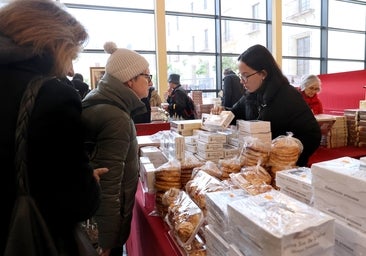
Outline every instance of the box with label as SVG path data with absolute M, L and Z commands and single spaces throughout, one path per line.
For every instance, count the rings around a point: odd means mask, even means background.
M 192 153 L 196 153 L 197 151 L 197 144 L 195 144 L 185 143 L 185 150 Z
M 343 200 L 338 196 L 334 195 L 334 194 L 319 188 L 314 188 L 314 207 L 326 213 L 343 222 L 348 224 L 350 226 L 363 232 L 366 232 L 366 207 L 348 200 Z
M 206 160 L 216 160 L 224 158 L 224 152 L 222 151 L 206 151 L 208 152 L 201 151 L 197 151 L 197 155 L 202 158 Z
M 143 187 L 145 191 L 153 193 L 155 192 L 155 175 L 156 167 L 151 163 L 140 164 L 140 179 Z
M 290 188 L 298 190 L 309 194 L 311 199 L 313 193 L 312 192 L 313 188 L 312 187 L 312 178 L 311 169 L 306 167 L 300 167 L 298 168 L 297 168 L 276 172 L 276 186 L 280 187 L 281 188 Z
M 226 143 L 227 141 L 227 136 L 223 134 L 221 134 L 210 132 L 201 132 L 199 133 L 198 134 L 198 140 L 202 142 L 209 143 Z
M 224 154 L 224 158 L 231 158 L 239 156 L 239 151 L 238 147 L 236 147 L 226 144 L 224 144 L 224 150 L 223 148 Z
M 197 141 L 197 150 L 200 151 L 222 151 L 224 147 L 223 144 L 224 143 L 206 143 L 201 141 Z
M 361 161 L 350 157 L 343 157 L 336 159 L 315 163 L 311 166 L 312 176 L 312 186 L 316 189 L 320 189 L 326 191 L 331 194 L 338 197 L 342 200 L 358 204 L 366 208 L 366 172 L 361 166 Z M 314 192 L 314 198 L 316 195 L 314 190 Z
M 260 141 L 264 143 L 268 143 L 271 144 L 272 140 L 272 134 L 271 132 L 265 133 L 254 133 L 240 132 L 239 135 L 239 140 L 243 141 L 244 139 L 244 137 L 251 137 L 259 139 Z
M 214 130 L 218 130 L 223 129 L 228 127 L 235 116 L 234 115 L 231 111 L 222 111 L 219 115 L 215 115 L 211 114 L 207 115 L 204 115 L 202 119 L 202 129 Z
M 163 152 L 169 159 L 173 159 L 182 160 L 185 158 L 185 141 L 184 136 L 172 131 L 166 131 L 168 132 L 164 132 L 161 138 L 161 143 L 160 147 Z
M 365 243 L 366 239 L 366 234 L 359 231 L 351 227 L 340 221 L 336 220 L 335 225 L 335 247 L 334 254 L 336 256 L 355 256 L 366 255 L 366 247 Z
M 242 252 L 248 252 L 248 255 L 294 256 L 303 255 L 333 255 L 334 243 L 334 218 L 318 210 L 281 193 L 275 190 L 232 202 L 228 204 L 229 225 L 232 237 L 232 243 L 239 247 Z
M 197 119 L 193 120 L 181 120 L 171 121 L 170 123 L 170 127 L 175 129 L 177 131 L 189 130 L 200 129 L 201 127 L 202 122 L 201 119 Z
M 158 147 L 152 146 L 146 146 L 140 148 L 140 156 L 143 157 L 148 157 L 151 163 L 152 162 L 155 166 L 159 166 L 167 162 L 168 160 L 163 153 Z
M 250 121 L 244 120 L 237 120 L 237 123 L 238 129 L 240 132 L 251 133 L 267 133 L 271 132 L 270 122 L 266 121 L 256 120 L 248 120 Z

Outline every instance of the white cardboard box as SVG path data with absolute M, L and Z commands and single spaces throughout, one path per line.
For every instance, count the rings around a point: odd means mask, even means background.
M 275 190 L 229 203 L 228 208 L 229 224 L 232 237 L 232 243 L 239 247 L 241 251 L 246 252 L 250 255 L 254 256 L 267 255 L 275 256 L 322 255 L 333 256 L 334 242 L 334 218 L 306 204 L 300 202 Z
M 234 114 L 230 111 L 222 111 L 219 115 L 215 115 L 211 114 L 207 115 L 203 115 L 202 122 L 202 129 L 215 130 L 227 128 L 230 124 L 233 119 L 235 118 Z
M 357 256 L 366 255 L 366 247 L 365 243 L 366 239 L 366 234 L 359 231 L 351 227 L 340 221 L 336 220 L 335 225 L 335 251 L 334 249 L 335 256 Z
M 202 120 L 200 119 L 196 119 L 194 120 L 181 120 L 171 121 L 170 124 L 171 128 L 176 128 L 174 129 L 178 131 L 189 130 L 200 129 L 202 124 Z
M 198 151 L 202 151 L 206 152 L 207 151 L 222 151 L 224 147 L 223 144 L 224 143 L 206 143 L 201 141 L 197 141 L 197 149 Z
M 366 207 L 358 204 L 353 203 L 352 201 L 344 200 L 340 197 L 334 195 L 325 190 L 320 189 L 318 188 L 314 188 L 314 207 L 330 215 L 339 220 L 344 222 L 353 227 L 363 232 L 366 232 Z
M 311 166 L 312 174 L 312 185 L 314 188 L 324 190 L 333 195 L 338 197 L 342 200 L 358 204 L 366 208 L 366 171 L 360 168 L 360 160 L 348 157 L 343 157 L 337 159 L 315 163 Z M 314 192 L 314 197 L 316 196 Z
M 244 120 L 237 120 L 238 129 L 240 132 L 251 133 L 270 133 L 271 131 L 270 123 L 269 121 L 253 120 L 248 120 L 250 121 Z
M 226 143 L 227 141 L 227 135 L 215 133 L 213 132 L 199 132 L 198 135 L 198 140 L 202 142 L 209 143 Z

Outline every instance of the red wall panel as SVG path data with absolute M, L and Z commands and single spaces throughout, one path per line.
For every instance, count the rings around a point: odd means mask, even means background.
M 359 108 L 359 101 L 365 99 L 366 89 L 362 87 L 366 85 L 366 70 L 361 70 L 357 71 L 345 72 L 330 74 L 318 75 L 322 82 L 322 89 L 318 96 L 323 103 L 324 113 L 326 114 L 343 115 L 345 109 L 355 109 Z

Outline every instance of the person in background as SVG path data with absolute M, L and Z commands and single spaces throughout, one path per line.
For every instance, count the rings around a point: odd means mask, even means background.
M 228 68 L 224 70 L 223 87 L 223 97 L 222 104 L 226 109 L 230 109 L 243 95 L 245 91 L 244 86 L 241 84 L 240 79 L 230 68 Z
M 70 81 L 73 83 L 74 87 L 78 92 L 80 96 L 81 99 L 85 99 L 84 98 L 89 91 L 90 91 L 89 86 L 89 85 L 84 82 L 84 78 L 83 77 L 80 73 L 76 73 L 73 75 L 73 79 Z
M 282 72 L 272 55 L 267 48 L 261 45 L 254 45 L 242 53 L 238 58 L 238 62 L 239 76 L 248 93 L 236 103 L 231 110 L 235 116 L 234 123 L 236 119 L 249 120 L 258 120 L 269 121 L 271 125 L 272 138 L 292 132 L 295 138 L 299 139 L 303 145 L 303 150 L 297 162 L 297 166 L 306 166 L 309 158 L 320 145 L 321 137 L 321 133 L 320 128 L 312 112 L 296 88 L 292 86 Z
M 17 192 L 16 178 L 16 171 L 14 163 L 15 135 L 17 117 L 22 96 L 29 82 L 40 77 L 47 78 L 37 96 L 32 114 L 29 121 L 27 145 L 28 159 L 27 163 L 30 192 L 46 221 L 54 240 L 63 244 L 62 255 L 78 255 L 78 251 L 74 237 L 74 230 L 78 223 L 91 217 L 95 212 L 99 204 L 100 190 L 96 178 L 108 170 L 104 168 L 93 171 L 84 148 L 84 128 L 81 118 L 81 112 L 82 108 L 80 98 L 75 90 L 61 81 L 72 68 L 72 62 L 77 56 L 88 36 L 84 27 L 57 2 L 49 0 L 15 0 L 0 8 L 0 73 L 2 77 L 0 100 L 0 116 L 2 123 L 0 130 L 0 158 L 3 184 L 0 188 L 0 192 L 3 197 L 1 211 L 3 216 L 0 226 L 0 254 L 3 255 L 8 234 L 10 220 Z M 23 241 L 19 241 L 20 247 Z
M 151 94 L 152 90 L 151 90 L 153 83 L 151 79 L 150 80 L 149 85 L 148 96 L 144 98 L 141 99 L 141 101 L 145 104 L 146 110 L 146 112 L 142 114 L 138 115 L 136 115 L 132 117 L 135 124 L 142 123 L 150 123 L 151 121 L 151 106 L 150 102 L 151 98 Z M 150 73 L 150 72 L 151 71 L 147 72 Z
M 170 74 L 168 80 L 169 87 L 166 96 L 166 100 L 169 105 L 165 108 L 169 114 L 171 118 L 177 119 L 181 119 L 190 120 L 195 119 L 194 113 L 192 111 L 189 106 L 189 101 L 187 93 L 183 88 L 180 83 L 180 74 Z
M 299 89 L 304 99 L 312 111 L 314 115 L 322 114 L 323 112 L 323 107 L 321 102 L 319 98 L 318 97 L 318 93 L 320 92 L 321 88 L 321 80 L 315 75 L 310 75 L 303 77 L 300 84 Z
M 160 96 L 155 88 L 155 86 L 154 88 L 153 86 L 149 88 L 150 100 L 150 106 L 153 107 L 161 107 L 161 105 L 162 101 Z
M 102 193 L 101 204 L 95 215 L 95 219 L 98 229 L 98 242 L 101 249 L 100 256 L 122 256 L 123 246 L 129 237 L 133 210 L 139 175 L 139 167 L 138 146 L 135 127 L 132 117 L 146 112 L 146 105 L 140 100 L 148 96 L 148 90 L 151 84 L 152 76 L 149 72 L 149 64 L 145 58 L 136 52 L 128 49 L 118 48 L 114 42 L 106 42 L 103 49 L 110 55 L 105 66 L 105 73 L 94 90 L 88 93 L 82 104 L 86 104 L 97 101 L 112 102 L 108 104 L 96 104 L 83 109 L 83 117 L 89 137 L 95 139 L 96 143 L 95 149 L 92 155 L 91 162 L 94 167 L 107 166 L 110 172 L 101 177 L 100 182 Z

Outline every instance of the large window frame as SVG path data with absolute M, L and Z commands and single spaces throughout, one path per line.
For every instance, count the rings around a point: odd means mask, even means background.
M 221 8 L 223 0 L 217 0 L 212 2 L 207 1 L 194 3 L 187 8 L 191 12 L 177 11 L 163 11 L 165 17 L 174 16 L 177 21 L 183 17 L 200 18 L 210 20 L 214 23 L 214 31 L 206 30 L 204 38 L 205 50 L 199 51 L 197 47 L 192 47 L 192 51 L 187 51 L 177 44 L 174 49 L 161 52 L 158 44 L 155 49 L 134 49 L 149 58 L 153 73 L 156 78 L 157 67 L 164 71 L 164 64 L 169 73 L 169 60 L 182 61 L 182 56 L 209 57 L 215 59 L 215 64 L 209 67 L 210 77 L 214 79 L 214 88 L 202 89 L 210 97 L 217 96 L 221 89 L 222 71 L 225 65 L 232 65 L 241 51 L 237 49 L 230 51 L 225 50 L 225 44 L 235 39 L 234 37 L 238 34 L 235 29 L 235 24 L 250 25 L 251 33 L 265 32 L 265 40 L 261 39 L 259 41 L 271 50 L 273 45 L 277 47 L 282 47 L 282 42 L 288 39 L 283 37 L 280 41 L 273 42 L 271 31 L 276 24 L 272 24 L 273 20 L 278 20 L 271 11 L 271 6 L 279 2 L 271 0 L 265 0 L 251 1 L 252 7 L 246 15 L 223 15 Z M 297 26 L 301 28 L 317 30 L 320 34 L 319 42 L 312 43 L 320 45 L 320 54 L 316 56 L 305 56 L 301 53 L 290 55 L 282 55 L 278 61 L 281 67 L 283 60 L 288 65 L 297 65 L 295 70 L 297 74 L 309 72 L 320 74 L 328 73 L 330 67 L 340 66 L 340 63 L 353 63 L 355 67 L 366 69 L 366 51 L 358 58 L 348 58 L 328 56 L 329 36 L 335 33 L 346 33 L 357 36 L 366 49 L 366 25 L 364 30 L 348 28 L 328 27 L 328 17 L 334 11 L 329 9 L 328 0 L 320 0 L 321 12 L 320 24 L 309 24 L 282 22 L 280 29 Z M 157 5 L 154 0 L 144 0 L 146 4 L 135 5 L 130 2 L 128 7 L 123 7 L 122 1 L 118 6 L 111 6 L 97 5 L 93 2 L 82 0 L 61 1 L 70 9 L 76 9 L 108 11 L 151 15 L 158 15 L 162 13 L 155 9 Z M 298 0 L 298 12 L 306 14 L 313 11 L 310 4 L 311 0 Z M 105 54 L 102 48 L 90 48 L 86 47 L 81 55 L 80 59 L 89 54 L 100 54 L 106 60 Z M 172 30 L 180 30 L 179 22 L 176 22 L 174 27 L 158 24 L 158 26 L 167 26 L 163 29 L 167 34 L 158 36 L 166 39 L 171 34 Z M 362 8 L 366 8 L 366 2 L 355 0 L 338 0 L 338 1 L 356 5 Z M 257 15 L 259 7 L 255 5 L 260 1 L 266 5 L 266 12 L 265 17 Z M 194 46 L 200 41 L 192 35 L 188 41 Z M 214 32 L 214 49 L 210 50 L 210 36 Z M 164 88 L 165 81 L 156 81 L 158 88 Z M 202 13 L 193 13 L 195 7 L 202 8 Z M 168 63 L 161 62 L 161 56 L 166 56 Z M 214 4 L 214 13 L 210 13 L 210 4 Z M 228 0 L 233 2 L 232 6 L 239 3 L 238 0 Z M 244 39 L 242 51 L 248 46 Z M 306 66 L 316 66 L 310 71 Z M 300 14 L 295 14 L 293 18 L 298 18 Z M 155 42 L 157 38 L 148 38 Z M 163 95 L 161 89 L 158 94 Z M 165 3 L 172 0 L 164 0 Z M 89 66 L 95 66 L 93 62 Z M 236 8 L 242 11 L 243 8 Z M 318 63 L 316 65 L 309 63 Z

